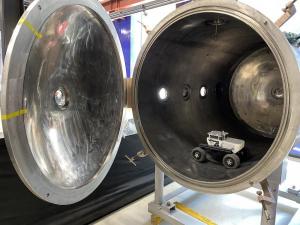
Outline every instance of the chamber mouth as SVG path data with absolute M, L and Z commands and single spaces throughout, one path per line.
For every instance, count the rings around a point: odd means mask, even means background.
M 241 20 L 226 14 L 211 12 L 202 12 L 180 18 L 167 28 L 152 42 L 140 64 L 138 73 L 137 96 L 138 110 L 141 128 L 156 162 L 164 165 L 165 170 L 180 177 L 185 181 L 217 183 L 231 180 L 252 169 L 268 152 L 275 138 L 282 119 L 284 100 L 283 82 L 279 67 L 272 52 L 266 43 L 257 32 Z M 162 101 L 156 94 L 163 87 L 168 92 L 167 97 Z

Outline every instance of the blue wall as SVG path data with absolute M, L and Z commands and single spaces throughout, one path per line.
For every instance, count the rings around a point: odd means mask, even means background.
M 126 73 L 127 77 L 130 77 L 132 72 L 130 67 L 131 53 L 131 44 L 130 40 L 131 32 L 131 17 L 126 17 L 124 18 L 115 20 L 114 23 L 116 29 L 121 43 L 124 56 L 125 63 L 126 67 Z

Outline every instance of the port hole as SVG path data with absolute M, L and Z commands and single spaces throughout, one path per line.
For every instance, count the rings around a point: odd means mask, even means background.
M 208 90 L 206 86 L 201 86 L 200 89 L 199 93 L 201 98 L 205 98 L 207 96 Z

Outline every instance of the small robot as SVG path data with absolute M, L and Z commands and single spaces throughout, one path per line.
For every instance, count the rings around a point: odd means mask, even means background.
M 207 144 L 199 144 L 199 147 L 194 148 L 192 151 L 192 155 L 195 160 L 201 163 L 207 161 L 207 155 L 213 155 L 213 158 L 217 161 L 221 161 L 225 167 L 225 168 L 232 169 L 238 168 L 240 164 L 240 157 L 243 153 L 242 149 L 243 150 L 245 146 L 245 142 L 244 140 L 228 137 L 228 133 L 223 131 L 212 131 L 208 133 Z

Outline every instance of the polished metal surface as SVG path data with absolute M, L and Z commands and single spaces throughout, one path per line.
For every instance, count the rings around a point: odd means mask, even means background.
M 86 184 L 95 176 L 104 163 L 119 132 L 123 107 L 122 102 L 123 95 L 122 90 L 122 77 L 115 74 L 121 74 L 118 62 L 118 55 L 111 52 L 112 41 L 104 26 L 94 13 L 83 6 L 75 5 L 64 7 L 58 10 L 47 19 L 39 32 L 46 35 L 42 38 L 35 40 L 31 49 L 26 68 L 24 87 L 24 104 L 28 111 L 24 119 L 28 141 L 34 156 L 41 170 L 52 182 L 66 188 L 76 188 Z
M 147 150 L 161 170 L 177 182 L 187 187 L 201 192 L 220 193 L 230 193 L 250 187 L 266 178 L 278 167 L 294 143 L 300 122 L 299 90 L 300 78 L 298 65 L 287 41 L 280 31 L 271 21 L 254 9 L 237 1 L 227 0 L 202 0 L 189 3 L 179 8 L 168 16 L 152 31 L 140 52 L 134 72 L 133 95 L 133 112 L 139 134 Z M 196 162 L 191 156 L 192 149 L 198 145 L 206 143 L 207 133 L 213 130 L 227 131 L 230 137 L 245 140 L 245 148 L 240 167 L 236 169 L 228 169 L 212 160 L 202 163 Z M 241 71 L 252 59 L 258 67 L 249 76 L 250 81 L 241 82 L 244 86 L 240 90 L 237 85 L 243 77 Z M 240 113 L 248 110 L 250 116 L 241 118 Z M 255 83 L 255 78 L 258 83 L 250 94 L 251 82 Z M 260 96 L 247 96 L 256 91 Z M 255 119 L 263 121 L 251 124 Z M 265 77 L 258 76 L 264 72 Z M 254 114 L 262 114 L 264 118 Z M 254 106 L 248 107 L 249 102 Z
M 281 122 L 283 107 L 283 86 L 280 74 L 279 68 L 273 55 L 266 47 L 253 53 L 241 62 L 235 71 L 232 78 L 229 91 L 230 95 L 230 103 L 237 117 L 255 131 L 267 137 L 275 137 Z
M 40 0 L 32 3 L 22 17 L 41 34 L 40 39 L 27 26 L 19 24 L 15 30 L 4 65 L 3 91 L 1 102 L 2 115 L 12 113 L 22 109 L 26 110 L 26 114 L 3 121 L 5 139 L 9 149 L 10 156 L 19 175 L 31 191 L 39 197 L 49 202 L 57 204 L 69 204 L 77 202 L 89 195 L 102 181 L 109 170 L 118 149 L 125 123 L 124 118 L 125 93 L 124 88 L 124 64 L 121 56 L 122 52 L 116 32 L 108 15 L 99 3 L 93 0 Z

